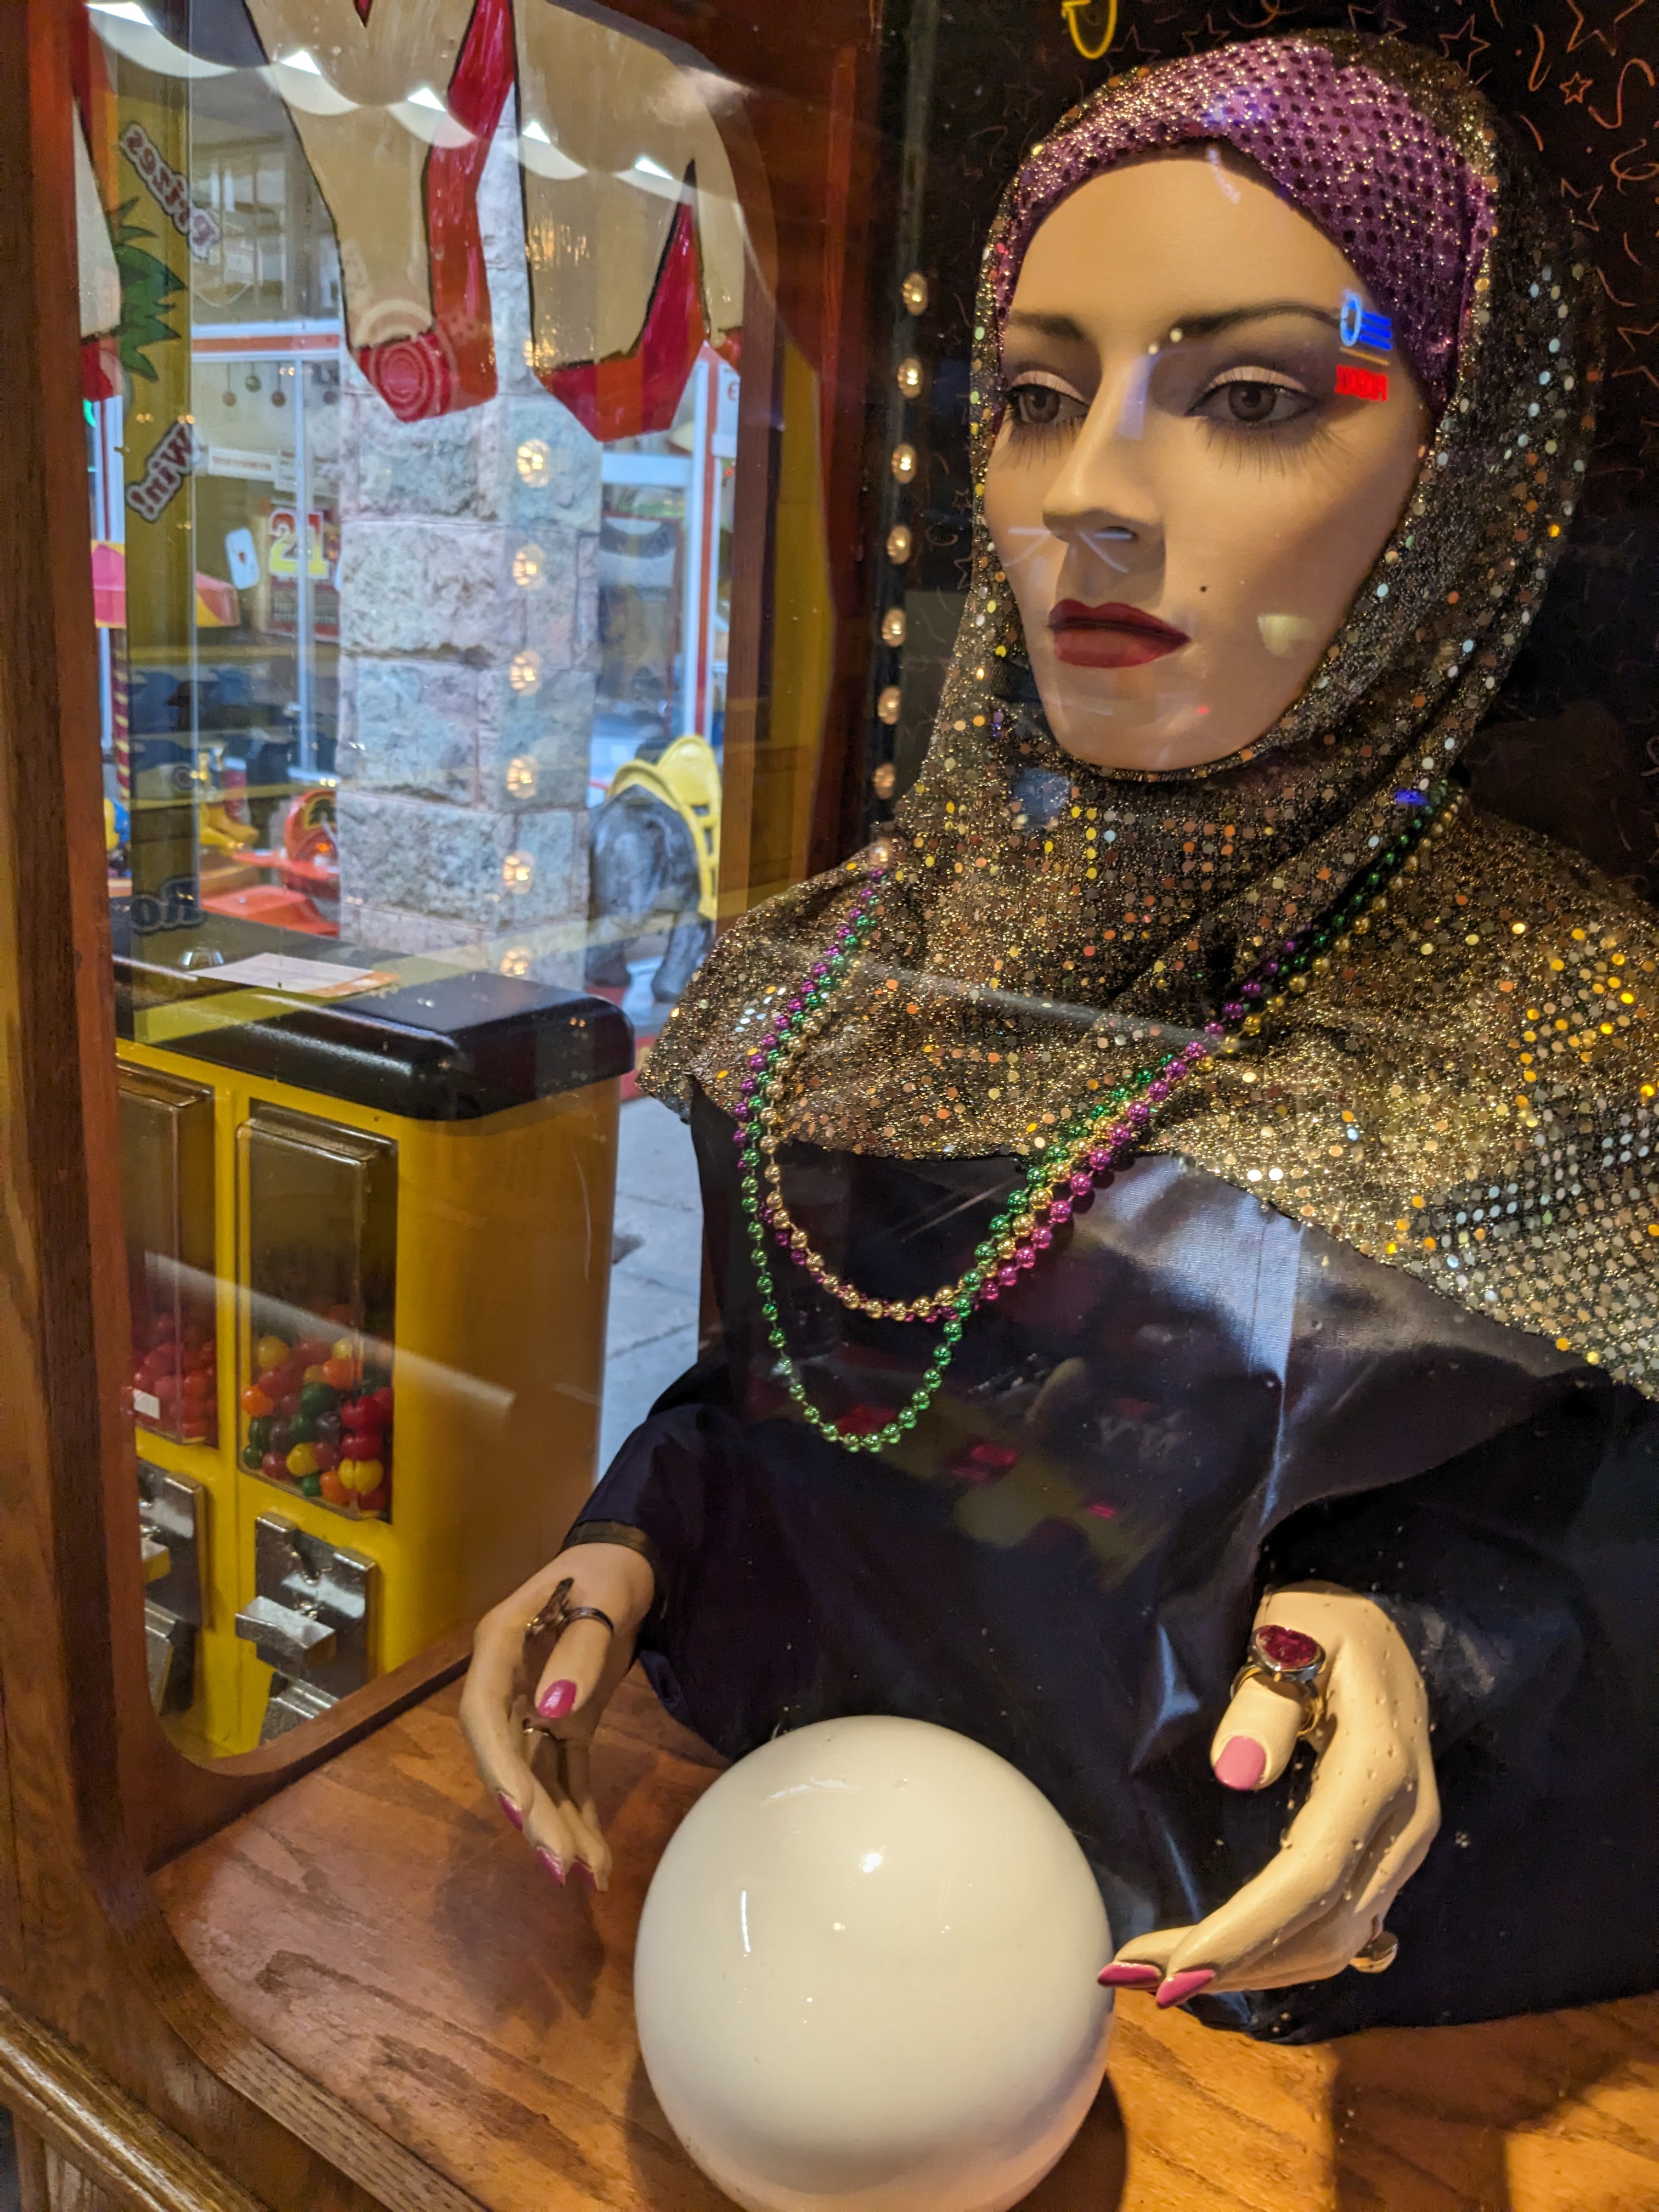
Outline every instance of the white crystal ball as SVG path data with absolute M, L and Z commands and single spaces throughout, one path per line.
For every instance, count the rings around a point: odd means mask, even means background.
M 1104 1909 L 1083 1853 L 1062 1819 L 1030 1782 L 992 1752 L 944 1728 L 893 1717 L 860 1717 L 818 1723 L 777 1738 L 729 1770 L 703 1795 L 670 1842 L 645 1901 L 635 1955 L 635 2008 L 645 2067 L 669 2122 L 699 2167 L 747 2212 L 1006 2212 L 1037 2185 L 1081 2126 L 1103 2077 L 1112 2006 L 1095 1978 L 1113 1949 Z

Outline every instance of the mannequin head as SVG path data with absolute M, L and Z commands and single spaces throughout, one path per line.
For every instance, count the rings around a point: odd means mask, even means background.
M 1377 304 L 1340 249 L 1237 154 L 1201 144 L 1122 163 L 1079 185 L 1039 225 L 1023 258 L 1001 341 L 1006 404 L 986 477 L 985 518 L 1018 604 L 1036 684 L 1056 741 L 1076 757 L 1108 769 L 1174 769 L 1223 759 L 1262 736 L 1303 690 L 1395 526 L 1415 480 L 1431 419 L 1419 385 L 1397 349 L 1389 360 L 1386 400 L 1336 396 L 1342 295 Z M 1146 623 L 1086 617 L 1103 607 Z

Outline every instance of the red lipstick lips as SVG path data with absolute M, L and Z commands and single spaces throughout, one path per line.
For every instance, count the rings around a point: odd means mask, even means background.
M 1064 663 L 1084 666 L 1118 668 L 1140 665 L 1175 652 L 1190 641 L 1188 635 L 1127 604 L 1108 603 L 1093 607 L 1073 599 L 1057 601 L 1048 617 L 1056 657 Z

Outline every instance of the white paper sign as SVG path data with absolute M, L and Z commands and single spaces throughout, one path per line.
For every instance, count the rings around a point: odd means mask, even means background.
M 383 987 L 398 980 L 390 971 L 349 967 L 278 953 L 262 953 L 206 971 L 197 971 L 217 983 L 230 982 L 320 999 L 339 998 Z

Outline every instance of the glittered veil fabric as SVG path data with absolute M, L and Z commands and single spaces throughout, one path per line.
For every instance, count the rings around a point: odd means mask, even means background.
M 1205 1023 L 1273 943 L 1330 907 L 1456 763 L 1532 622 L 1582 488 L 1598 371 L 1594 274 L 1478 93 L 1452 64 L 1397 41 L 1325 33 L 1255 41 L 1114 78 L 1062 120 L 1014 178 L 990 233 L 977 301 L 969 422 L 976 501 L 970 590 L 923 772 L 896 813 L 878 924 L 830 1022 L 794 1066 L 783 1133 L 823 1146 L 911 1158 L 1030 1153 L 1091 1098 Z M 1060 750 L 1034 696 L 1020 625 L 977 499 L 1000 413 L 1000 329 L 1030 236 L 1069 190 L 1124 157 L 1199 140 L 1236 146 L 1342 246 L 1387 312 L 1439 416 L 1401 518 L 1300 697 L 1255 744 L 1208 767 L 1164 773 L 1096 769 Z M 1176 1153 L 1487 1316 L 1547 1339 L 1659 1396 L 1659 932 L 1653 915 L 1563 848 L 1464 805 L 1315 967 L 1158 1115 L 1144 1148 Z M 689 987 L 649 1060 L 646 1087 L 684 1106 L 694 1084 L 728 1109 L 761 1029 L 842 919 L 871 863 L 866 854 L 757 908 L 727 933 Z

